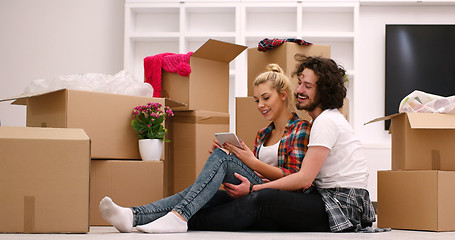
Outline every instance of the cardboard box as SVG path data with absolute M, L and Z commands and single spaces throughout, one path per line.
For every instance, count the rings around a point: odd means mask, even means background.
M 258 51 L 256 47 L 252 48 L 248 48 L 247 52 L 248 54 L 248 96 L 253 96 L 253 84 L 255 80 L 258 75 L 265 71 L 267 65 L 271 63 L 275 63 L 279 65 L 291 80 L 291 74 L 296 70 L 297 62 L 294 57 L 297 53 L 303 54 L 309 56 L 320 56 L 330 58 L 330 46 L 326 45 L 317 45 L 315 44 L 308 46 L 299 45 L 295 43 L 291 42 L 285 42 L 280 46 L 268 51 L 264 52 Z M 296 82 L 293 84 L 297 84 Z
M 92 141 L 91 150 L 91 155 L 92 159 L 141 159 L 138 148 L 138 135 L 131 126 L 131 115 L 133 108 L 139 105 L 143 105 L 149 102 L 157 102 L 171 107 L 182 106 L 181 104 L 161 98 L 153 98 L 84 91 L 74 90 L 62 89 L 60 90 L 19 96 L 1 100 L 2 101 L 17 99 L 13 104 L 18 104 L 27 105 L 27 116 L 26 125 L 30 127 L 76 128 L 83 128 Z
M 162 97 L 168 98 L 186 104 L 186 106 L 177 108 L 174 110 L 204 110 L 220 112 L 229 112 L 229 63 L 239 55 L 247 47 L 210 39 L 191 55 L 190 60 L 191 74 L 187 77 L 180 76 L 176 73 L 171 73 L 163 71 L 162 78 Z
M 99 203 L 105 196 L 109 196 L 116 204 L 125 207 L 141 206 L 159 200 L 163 198 L 163 161 L 132 161 L 110 160 L 99 160 L 95 161 L 91 161 L 90 204 L 90 225 L 111 225 L 103 219 L 99 211 Z
M 90 157 L 90 141 L 83 129 L 64 129 L 13 127 L 2 126 L 0 132 L 0 232 L 7 233 L 85 233 L 89 231 L 89 191 Z
M 193 184 L 203 167 L 210 154 L 208 151 L 212 146 L 215 138 L 214 134 L 218 132 L 229 132 L 229 113 L 198 110 L 194 111 L 183 111 L 175 112 L 175 116 L 168 121 L 170 125 L 172 140 L 170 143 L 170 161 L 171 167 L 169 167 L 172 171 L 166 176 L 172 178 L 171 194 L 177 193 L 183 190 L 190 185 Z
M 378 227 L 383 228 L 388 227 L 398 229 L 441 231 L 451 231 L 455 230 L 455 224 L 454 220 L 455 212 L 455 192 L 452 185 L 455 181 L 455 171 L 445 171 L 425 170 L 423 171 L 378 171 Z
M 266 120 L 258 110 L 255 102 L 253 97 L 236 97 L 236 134 L 241 140 L 245 142 L 248 147 L 253 150 L 256 135 L 259 130 L 268 126 L 270 122 Z M 344 104 L 340 111 L 346 118 L 349 122 L 349 103 L 348 99 L 344 99 Z M 296 112 L 302 120 L 303 119 L 310 121 L 311 119 L 306 110 L 300 110 Z
M 455 170 L 455 114 L 425 113 L 400 113 L 380 118 L 375 119 L 367 123 L 369 123 L 391 119 L 390 131 L 392 135 L 392 170 Z

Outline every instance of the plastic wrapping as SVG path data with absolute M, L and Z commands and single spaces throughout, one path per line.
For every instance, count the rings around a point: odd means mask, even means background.
M 455 96 L 445 97 L 440 96 L 423 92 L 416 90 L 404 98 L 401 102 L 399 108 L 400 113 L 408 112 L 431 113 L 450 113 L 455 114 Z
M 58 76 L 51 79 L 38 79 L 31 82 L 24 90 L 24 94 L 51 91 L 66 88 L 66 89 L 99 92 L 128 95 L 152 97 L 153 95 L 153 89 L 151 85 L 147 83 L 141 82 L 135 79 L 132 74 L 125 70 L 123 70 L 114 75 L 109 75 L 93 73 Z

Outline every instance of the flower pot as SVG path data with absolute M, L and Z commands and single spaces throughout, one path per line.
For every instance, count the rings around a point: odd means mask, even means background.
M 162 153 L 163 147 L 163 143 L 161 140 L 157 139 L 140 139 L 139 142 L 139 150 L 141 157 L 143 161 L 160 161 Z

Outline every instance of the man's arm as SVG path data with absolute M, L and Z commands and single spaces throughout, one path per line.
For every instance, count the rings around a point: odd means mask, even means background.
M 321 169 L 327 157 L 330 150 L 328 148 L 320 146 L 313 146 L 308 148 L 308 150 L 304 158 L 300 171 L 298 172 L 270 182 L 253 186 L 253 191 L 255 191 L 266 188 L 271 188 L 283 190 L 292 191 L 309 188 L 312 184 L 317 175 Z

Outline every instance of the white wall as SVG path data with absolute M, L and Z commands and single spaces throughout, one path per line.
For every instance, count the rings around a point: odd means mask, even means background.
M 41 78 L 51 78 L 55 76 L 84 73 L 93 73 L 114 74 L 123 69 L 123 44 L 124 0 L 0 0 L 0 99 L 20 94 L 31 81 Z M 11 126 L 25 126 L 25 107 L 19 106 L 11 106 L 9 102 L 1 102 L 0 107 L 0 120 L 2 125 Z
M 357 133 L 366 147 L 367 156 L 369 160 L 370 174 L 369 190 L 373 201 L 377 201 L 376 190 L 376 171 L 382 169 L 389 170 L 391 165 L 390 152 L 390 135 L 384 129 L 383 123 L 375 123 L 367 125 L 362 124 L 377 117 L 383 116 L 384 112 L 385 58 L 385 24 L 455 24 L 455 5 L 443 6 L 425 6 L 418 4 L 403 6 L 361 6 L 359 20 L 359 38 L 358 51 L 356 55 L 359 59 L 356 69 L 355 81 L 355 101 L 354 108 L 355 120 L 354 127 Z

